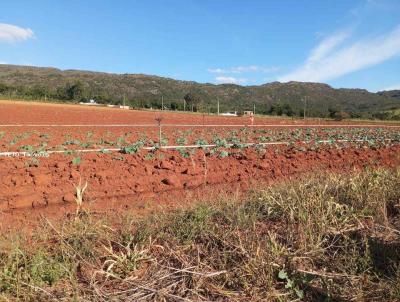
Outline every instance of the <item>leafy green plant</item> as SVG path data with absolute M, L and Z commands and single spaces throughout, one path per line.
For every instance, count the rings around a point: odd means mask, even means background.
M 116 143 L 114 141 L 105 139 L 104 138 L 100 138 L 98 142 L 99 145 L 105 145 L 114 146 Z
M 32 145 L 22 145 L 20 149 L 24 151 L 31 152 L 33 152 L 34 148 Z
M 75 165 L 80 165 L 82 160 L 81 161 L 81 157 L 74 157 L 72 160 L 72 164 Z
M 140 140 L 129 146 L 123 147 L 121 151 L 121 153 L 126 154 L 135 154 L 139 152 L 144 146 L 144 142 Z
M 223 150 L 221 151 L 220 151 L 218 156 L 220 157 L 218 158 L 224 158 L 229 156 L 229 152 L 228 152 L 224 150 Z
M 186 151 L 188 150 L 184 148 L 177 148 L 177 149 L 181 156 L 185 158 L 189 158 L 190 156 L 190 152 Z
M 39 138 L 47 140 L 50 139 L 51 135 L 46 133 L 42 133 L 44 134 L 40 134 L 39 137 Z
M 79 145 L 80 143 L 80 141 L 75 139 L 70 139 L 72 140 L 68 140 L 63 143 L 63 145 Z
M 242 149 L 246 147 L 246 145 L 242 143 L 241 143 L 240 139 L 239 139 L 235 137 L 236 138 L 231 138 L 230 143 L 232 144 L 231 148 L 238 149 Z
M 81 142 L 80 145 L 80 147 L 85 148 L 87 148 L 92 147 L 93 143 L 91 142 Z
M 179 145 L 185 145 L 187 143 L 187 139 L 184 137 L 179 137 L 178 139 L 177 137 L 176 143 Z
M 74 154 L 77 153 L 73 150 L 65 150 L 64 152 L 64 156 L 65 155 L 69 156 Z
M 167 138 L 163 136 L 162 135 L 161 143 L 163 146 L 168 145 L 169 140 L 167 139 L 169 138 Z
M 40 163 L 39 159 L 35 157 L 30 158 L 28 161 L 25 162 L 25 167 L 39 167 Z
M 155 153 L 153 152 L 149 152 L 145 155 L 144 159 L 147 160 L 153 160 L 155 157 Z
M 284 281 L 286 282 L 285 287 L 285 289 L 288 289 L 294 292 L 296 296 L 300 299 L 302 299 L 304 298 L 304 294 L 303 290 L 300 289 L 295 280 L 290 278 L 284 269 L 283 269 L 279 271 L 278 276 L 279 279 Z
M 116 141 L 117 146 L 121 147 L 122 146 L 127 144 L 126 137 L 125 135 L 118 137 L 117 142 Z
M 195 145 L 197 145 L 201 146 L 202 150 L 203 149 L 207 148 L 205 146 L 209 144 L 205 139 L 199 139 L 195 141 Z
M 228 146 L 228 144 L 226 140 L 218 137 L 213 140 L 215 141 L 213 141 L 217 148 L 227 148 Z
M 88 131 L 86 134 L 87 139 L 88 138 L 92 138 L 93 136 L 93 132 L 92 131 Z

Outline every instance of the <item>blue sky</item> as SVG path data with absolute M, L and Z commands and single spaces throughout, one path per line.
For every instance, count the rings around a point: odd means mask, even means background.
M 0 63 L 56 67 L 63 69 L 78 69 L 122 73 L 140 73 L 164 76 L 178 79 L 214 83 L 236 83 L 244 85 L 254 85 L 274 81 L 288 81 L 292 80 L 324 82 L 336 87 L 351 87 L 364 88 L 371 91 L 400 88 L 400 0 L 337 0 L 333 1 L 291 0 L 272 1 L 262 0 L 155 0 L 151 1 L 93 0 L 34 0 L 1 0 L 0 5 Z

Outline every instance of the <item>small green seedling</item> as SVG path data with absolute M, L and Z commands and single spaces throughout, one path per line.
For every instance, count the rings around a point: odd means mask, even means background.
M 288 274 L 286 273 L 284 269 L 281 269 L 278 274 L 278 278 L 284 281 L 286 281 L 285 288 L 293 291 L 299 299 L 303 299 L 304 297 L 304 292 L 297 286 L 295 281 L 289 278 Z
M 74 157 L 72 160 L 72 164 L 75 165 L 80 165 L 81 163 L 81 158 L 79 157 Z

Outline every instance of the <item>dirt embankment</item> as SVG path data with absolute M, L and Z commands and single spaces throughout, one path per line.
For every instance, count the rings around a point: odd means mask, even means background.
M 128 203 L 134 203 L 137 198 L 141 196 L 152 198 L 162 193 L 169 192 L 169 196 L 179 197 L 183 190 L 189 190 L 201 187 L 222 184 L 239 184 L 244 187 L 255 180 L 270 182 L 321 169 L 348 171 L 369 166 L 395 166 L 400 164 L 400 145 L 375 150 L 369 149 L 326 149 L 303 152 L 282 148 L 270 148 L 262 155 L 251 149 L 241 151 L 224 158 L 205 155 L 204 151 L 199 150 L 188 158 L 182 157 L 179 152 L 159 151 L 154 155 L 150 156 L 146 153 L 135 155 L 107 154 L 82 154 L 80 165 L 72 164 L 71 156 L 57 155 L 41 159 L 38 166 L 27 166 L 32 163 L 25 158 L 0 158 L 0 185 L 0 209 L 5 212 L 20 208 L 29 209 L 74 203 L 74 187 L 81 179 L 83 183 L 88 182 L 88 188 L 85 195 L 85 200 L 101 204 L 113 201 Z M 179 203 L 179 198 L 173 198 L 173 202 Z

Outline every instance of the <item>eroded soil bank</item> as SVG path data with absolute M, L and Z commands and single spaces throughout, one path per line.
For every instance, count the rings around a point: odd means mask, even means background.
M 94 153 L 81 155 L 80 164 L 73 163 L 71 156 L 60 154 L 53 155 L 48 158 L 41 158 L 37 165 L 26 158 L 0 158 L 0 205 L 1 211 L 9 212 L 18 209 L 32 210 L 74 204 L 76 184 L 88 182 L 88 186 L 83 199 L 101 207 L 112 202 L 131 204 L 143 197 L 158 200 L 165 199 L 177 204 L 185 191 L 225 184 L 240 185 L 243 189 L 255 182 L 269 183 L 301 174 L 318 170 L 349 171 L 370 166 L 374 167 L 379 166 L 393 167 L 400 164 L 400 145 L 378 149 L 356 148 L 335 149 L 325 148 L 315 151 L 302 152 L 284 147 L 267 149 L 262 154 L 253 149 L 238 150 L 227 157 L 210 156 L 202 150 L 198 150 L 189 157 L 184 157 L 177 151 L 157 151 L 154 155 L 143 152 L 135 155 L 109 154 Z

